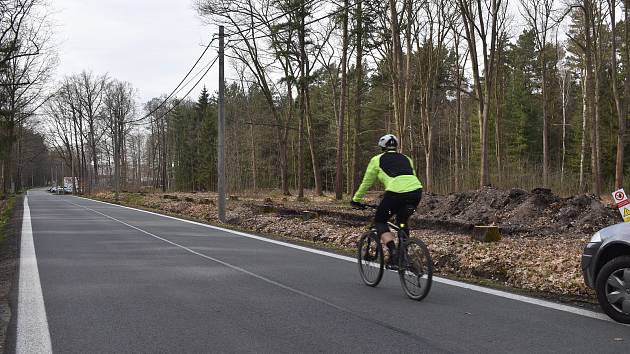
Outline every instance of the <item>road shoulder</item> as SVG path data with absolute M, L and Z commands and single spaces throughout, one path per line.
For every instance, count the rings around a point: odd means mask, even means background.
M 19 259 L 19 247 L 21 235 L 24 195 L 19 195 L 15 197 L 15 203 L 8 223 L 3 230 L 4 238 L 0 242 L 0 350 L 6 353 L 13 352 L 15 348 L 15 332 L 17 300 L 18 269 Z

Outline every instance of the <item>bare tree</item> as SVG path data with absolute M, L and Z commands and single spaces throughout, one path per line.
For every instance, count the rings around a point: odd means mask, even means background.
M 630 24 L 628 22 L 630 19 L 628 15 L 628 1 L 625 2 L 624 11 L 624 39 L 623 41 L 625 48 L 621 55 L 623 66 L 626 68 L 623 83 L 623 93 L 619 93 L 617 74 L 617 60 L 618 52 L 617 37 L 619 34 L 617 30 L 617 21 L 616 16 L 617 0 L 608 0 L 611 30 L 611 83 L 616 111 L 618 118 L 617 143 L 616 158 L 615 189 L 621 189 L 624 175 L 624 153 L 628 106 L 628 95 L 630 92 L 630 62 L 630 55 L 628 52 Z
M 66 166 L 71 170 L 71 175 L 74 176 L 74 168 L 76 156 L 74 148 L 73 129 L 73 105 L 72 88 L 67 83 L 62 85 L 51 100 L 46 103 L 44 111 L 49 123 L 48 142 L 53 148 L 57 154 L 63 161 Z
M 430 191 L 433 187 L 433 160 L 435 125 L 435 118 L 440 107 L 439 98 L 444 96 L 439 93 L 444 91 L 440 76 L 445 66 L 444 60 L 445 56 L 445 43 L 453 13 L 453 7 L 448 5 L 445 0 L 432 0 L 426 2 L 422 5 L 421 10 L 424 16 L 418 19 L 418 24 L 415 31 L 416 35 L 417 54 L 419 58 L 417 68 L 418 101 L 420 106 L 420 114 L 425 160 L 425 185 Z M 424 30 L 419 29 L 424 22 Z
M 547 61 L 546 48 L 548 41 L 548 34 L 555 24 L 552 20 L 552 16 L 554 9 L 554 0 L 521 0 L 522 13 L 531 29 L 534 31 L 538 53 L 538 62 L 541 74 L 542 111 L 543 117 L 543 185 L 548 187 L 549 181 L 549 127 L 547 89 L 548 72 Z
M 124 152 L 125 140 L 131 128 L 130 123 L 135 112 L 135 101 L 134 99 L 135 91 L 129 82 L 111 81 L 107 86 L 104 99 L 104 112 L 107 118 L 110 137 L 113 149 L 114 171 L 114 188 L 116 195 L 116 199 L 118 199 L 121 186 L 123 156 Z
M 99 166 L 98 159 L 98 151 L 97 147 L 105 131 L 98 128 L 103 125 L 99 121 L 101 118 L 100 112 L 102 107 L 105 89 L 109 80 L 106 75 L 96 75 L 91 72 L 84 71 L 79 74 L 72 77 L 77 97 L 79 101 L 78 108 L 78 112 L 85 125 L 85 129 L 82 129 L 82 133 L 87 142 L 92 165 L 92 183 L 89 185 L 98 185 Z
M 461 40 L 461 25 L 455 16 L 450 23 L 451 30 L 453 34 L 455 57 L 455 81 L 456 85 L 455 89 L 456 111 L 456 116 L 454 140 L 455 147 L 454 176 L 454 187 L 456 191 L 460 189 L 462 184 L 460 168 L 462 167 L 464 147 L 462 112 L 462 92 L 464 89 L 464 69 L 466 66 L 468 55 L 467 51 L 462 57 L 460 46 Z
M 50 23 L 45 2 L 37 0 L 22 0 L 18 1 L 0 1 L 0 64 L 0 138 L 0 158 L 2 162 L 2 191 L 6 193 L 9 189 L 12 181 L 17 183 L 16 188 L 20 189 L 21 180 L 13 175 L 14 169 L 19 176 L 21 165 L 14 166 L 13 155 L 14 145 L 19 137 L 16 132 L 20 132 L 22 126 L 46 100 L 45 85 L 49 80 L 51 72 L 56 63 L 56 56 L 52 48 Z
M 589 110 L 588 95 L 589 91 L 587 88 L 586 74 L 586 70 L 582 67 L 581 79 L 582 101 L 582 121 L 581 138 L 580 153 L 579 176 L 579 188 L 582 192 L 584 185 L 585 166 L 586 148 L 586 138 L 587 126 L 589 119 Z
M 362 112 L 364 83 L 363 59 L 364 46 L 363 45 L 364 30 L 363 23 L 363 0 L 358 0 L 356 5 L 354 17 L 355 17 L 356 66 L 356 78 L 355 101 L 355 112 L 352 141 L 352 165 L 351 169 L 352 175 L 351 182 L 352 180 L 351 190 L 353 193 L 358 189 L 361 177 L 361 173 L 359 163 L 361 156 L 359 133 L 361 129 Z
M 288 145 L 289 125 L 293 115 L 290 109 L 285 110 L 284 115 L 276 99 L 279 93 L 279 89 L 273 81 L 272 76 L 275 68 L 286 74 L 291 71 L 286 65 L 286 45 L 267 46 L 272 49 L 271 54 L 265 49 L 263 44 L 284 43 L 282 39 L 286 31 L 280 30 L 274 20 L 274 1 L 263 1 L 255 2 L 251 0 L 236 1 L 227 3 L 219 0 L 197 0 L 196 7 L 201 15 L 220 23 L 230 26 L 234 30 L 231 34 L 232 40 L 228 42 L 233 58 L 243 63 L 247 68 L 263 94 L 274 119 L 276 123 L 276 130 L 280 163 L 281 189 L 285 195 L 289 195 L 288 166 Z M 287 87 L 292 87 L 292 78 L 284 77 Z M 279 62 L 284 67 L 280 68 L 275 67 L 279 58 L 285 58 Z M 284 17 L 276 17 L 275 21 Z M 278 50 L 284 51 L 280 54 Z
M 481 156 L 480 161 L 480 186 L 487 186 L 490 182 L 488 152 L 488 128 L 491 90 L 494 83 L 495 67 L 497 59 L 496 47 L 499 33 L 504 26 L 507 0 L 504 4 L 501 0 L 456 0 L 464 23 L 465 35 L 469 47 L 478 112 L 479 119 Z M 478 51 L 477 39 L 481 42 L 481 52 Z M 483 67 L 480 66 L 479 57 L 483 63 Z
M 584 110 L 584 132 L 586 129 L 586 117 L 590 120 L 591 168 L 591 189 L 594 194 L 601 195 L 600 144 L 599 134 L 600 108 L 600 95 L 602 55 L 602 45 L 601 36 L 603 24 L 602 8 L 602 4 L 600 0 L 581 0 L 572 4 L 572 8 L 580 10 L 582 29 L 581 38 L 576 38 L 569 36 L 574 44 L 575 44 L 581 49 L 584 63 L 583 80 Z
M 154 186 L 162 189 L 162 191 L 166 191 L 169 183 L 167 170 L 168 164 L 169 149 L 167 135 L 169 123 L 169 117 L 167 114 L 174 103 L 171 101 L 164 103 L 167 97 L 165 96 L 160 98 L 155 98 L 146 103 L 145 110 L 151 113 L 150 120 L 152 153 L 151 153 L 153 165 Z
M 571 96 L 572 74 L 566 63 L 566 58 L 560 58 L 560 47 L 556 41 L 556 45 L 558 53 L 558 58 L 557 63 L 559 75 L 558 77 L 558 81 L 560 88 L 562 115 L 562 142 L 561 169 L 560 184 L 564 183 L 566 161 L 567 149 L 566 143 L 567 137 L 568 115 L 568 109 Z
M 45 42 L 41 40 L 39 35 L 32 36 L 24 33 L 33 34 L 44 28 L 47 21 L 44 8 L 46 4 L 41 0 L 0 0 L 0 68 L 7 66 L 11 60 L 27 57 L 38 56 L 44 48 Z
M 345 10 L 342 11 L 342 45 L 341 68 L 341 84 L 340 103 L 337 122 L 337 144 L 336 167 L 335 192 L 335 196 L 337 200 L 341 200 L 343 196 L 343 158 L 344 136 L 344 124 L 346 112 L 346 107 L 348 94 L 347 75 L 347 62 L 349 41 L 348 28 L 348 11 L 349 0 L 344 0 L 344 6 Z

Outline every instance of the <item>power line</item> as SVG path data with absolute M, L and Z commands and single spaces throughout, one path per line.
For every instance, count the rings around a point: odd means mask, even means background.
M 168 101 L 170 99 L 177 93 L 181 91 L 180 87 L 186 87 L 182 85 L 208 51 L 211 47 L 212 44 L 216 38 L 216 34 L 208 44 L 203 51 L 196 61 L 187 73 L 181 80 L 179 83 L 163 101 L 159 105 L 142 117 L 128 122 L 132 124 L 145 119 L 146 119 L 152 115 L 165 105 Z
M 175 92 L 175 97 L 186 87 L 192 82 L 207 69 L 210 66 L 214 64 L 211 62 L 209 62 L 203 66 L 197 73 L 190 78 L 188 80 L 180 89 Z
M 170 98 L 177 94 L 193 80 L 203 69 L 186 82 L 186 85 L 181 86 L 204 56 L 216 38 L 216 36 L 214 36 L 195 63 L 178 84 L 162 103 L 142 117 L 135 120 L 130 121 L 129 124 L 134 124 L 148 118 L 156 112 L 166 104 Z M 228 33 L 228 37 L 244 33 L 260 27 L 288 15 L 293 11 L 301 10 L 302 6 L 309 6 L 317 0 L 310 0 L 305 3 L 299 5 L 294 8 L 280 14 L 264 23 L 260 23 L 251 27 L 246 28 L 236 32 Z M 217 60 L 218 56 L 208 65 L 206 65 L 207 69 L 191 89 L 174 105 L 163 115 L 165 115 L 173 111 L 196 87 L 207 74 Z M 338 14 L 355 6 L 359 0 L 356 2 L 325 15 L 304 23 L 304 26 L 312 24 L 333 16 Z M 289 31 L 292 29 L 288 28 L 286 29 L 273 32 L 275 33 L 256 36 L 246 39 L 251 40 L 266 38 Z M 238 42 L 243 39 L 229 39 L 227 45 L 231 42 Z
M 182 103 L 199 84 L 218 60 L 219 56 L 217 55 L 199 79 L 181 99 L 177 100 L 174 105 L 161 116 L 165 116 L 172 112 L 176 108 Z M 133 124 L 138 125 L 137 122 L 143 119 L 139 119 L 134 121 L 129 122 L 129 124 Z M 155 109 L 147 115 L 147 117 L 156 112 L 157 109 Z M 150 124 L 156 121 L 156 119 L 149 121 Z

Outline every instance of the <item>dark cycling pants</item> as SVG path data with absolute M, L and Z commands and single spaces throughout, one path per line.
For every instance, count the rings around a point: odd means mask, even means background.
M 390 231 L 387 223 L 391 216 L 395 214 L 396 216 L 396 224 L 399 225 L 404 224 L 404 230 L 409 233 L 407 222 L 409 218 L 415 211 L 422 197 L 422 188 L 415 191 L 403 193 L 385 192 L 384 196 L 376 211 L 374 221 L 378 236 Z

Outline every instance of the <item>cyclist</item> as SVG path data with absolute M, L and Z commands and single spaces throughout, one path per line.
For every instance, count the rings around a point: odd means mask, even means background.
M 351 203 L 354 207 L 362 208 L 361 202 L 364 196 L 378 177 L 385 187 L 385 194 L 376 211 L 374 221 L 378 236 L 387 247 L 390 255 L 389 262 L 392 265 L 398 264 L 394 236 L 387 224 L 390 217 L 396 213 L 396 223 L 402 227 L 408 234 L 407 220 L 418 206 L 422 196 L 422 184 L 416 175 L 412 160 L 405 155 L 398 152 L 398 139 L 393 134 L 388 134 L 381 137 L 378 142 L 378 146 L 382 149 L 382 153 L 373 157 L 369 163 L 361 184 L 354 196 Z

